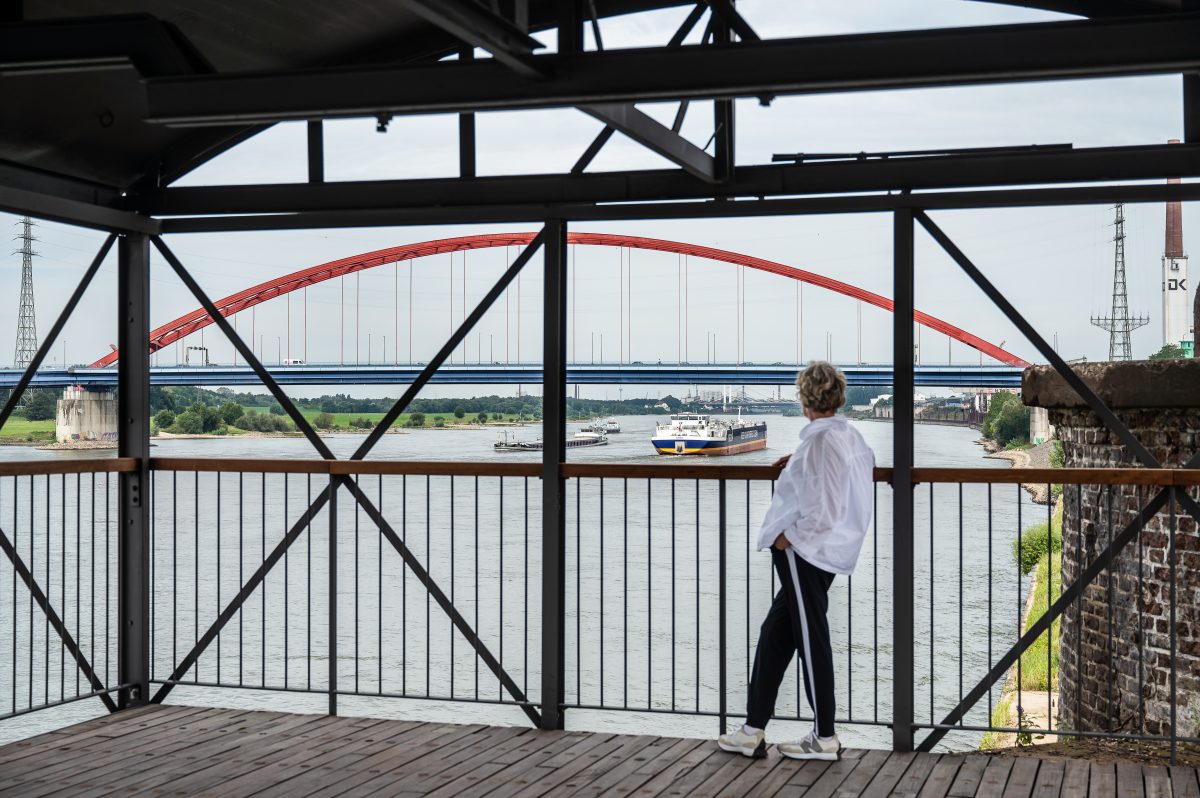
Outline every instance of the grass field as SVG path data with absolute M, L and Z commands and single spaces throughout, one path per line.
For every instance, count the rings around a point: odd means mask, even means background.
M 13 415 L 0 430 L 0 440 L 13 441 L 53 441 L 55 432 L 55 420 L 31 421 Z

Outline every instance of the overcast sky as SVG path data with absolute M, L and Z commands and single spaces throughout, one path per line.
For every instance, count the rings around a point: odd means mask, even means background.
M 775 152 L 862 151 L 1062 143 L 1083 147 L 1158 143 L 1182 136 L 1179 77 L 1142 78 L 784 98 L 763 109 L 755 100 L 737 103 L 739 165 L 767 163 Z M 1104 359 L 1108 336 L 1087 322 L 1111 306 L 1113 210 L 1103 206 L 937 213 L 935 219 L 1048 338 L 1057 333 L 1063 356 Z M 379 269 L 309 289 L 291 300 L 290 356 L 316 362 L 367 360 L 368 338 L 374 362 L 429 358 L 463 314 L 463 268 L 467 311 L 504 268 L 506 252 L 478 251 L 453 257 L 453 296 L 447 255 Z M 714 336 L 718 361 L 736 359 L 738 268 L 690 259 L 686 340 L 676 290 L 682 263 L 675 255 L 634 251 L 629 257 L 631 300 L 621 298 L 619 251 L 578 247 L 575 256 L 571 351 L 582 362 L 593 357 L 593 341 L 603 336 L 604 360 L 673 361 L 685 351 L 692 362 L 706 359 Z M 886 214 L 820 217 L 582 224 L 572 229 L 636 234 L 729 249 L 814 271 L 890 296 L 891 220 Z M 859 337 L 856 302 L 809 286 L 804 289 L 802 347 L 797 353 L 796 286 L 785 278 L 745 271 L 743 359 L 760 363 L 824 357 L 828 343 L 837 362 L 891 360 L 890 319 L 883 311 L 863 306 Z M 354 254 L 408 242 L 525 227 L 460 226 L 174 236 L 168 241 L 213 298 L 220 297 L 281 274 Z M 742 0 L 740 10 L 764 38 L 1056 19 L 1057 15 L 962 0 L 814 1 Z M 396 119 L 384 135 L 367 118 L 326 123 L 327 180 L 453 176 L 457 168 L 456 119 L 450 115 Z M 576 110 L 481 114 L 478 121 L 479 173 L 488 175 L 567 171 L 601 126 Z M 923 233 L 918 232 L 918 307 L 1034 361 L 1035 352 Z M 1164 209 L 1161 205 L 1127 206 L 1126 244 L 1131 311 L 1148 315 L 1151 323 L 1133 335 L 1134 356 L 1145 356 L 1162 346 L 1160 280 Z M 186 185 L 302 181 L 305 177 L 303 126 L 279 125 L 187 176 Z M 532 267 L 517 292 L 502 300 L 455 359 L 518 359 L 540 359 L 539 270 Z M 44 334 L 103 237 L 95 232 L 40 222 L 35 273 L 39 333 Z M 101 357 L 115 341 L 115 257 L 111 257 L 53 353 L 53 362 L 81 363 Z M 608 49 L 666 42 L 687 11 L 677 9 L 603 21 L 601 34 Z M 281 298 L 240 316 L 238 330 L 260 334 L 265 361 L 288 355 L 287 303 Z M 152 320 L 157 326 L 197 306 L 164 264 L 154 260 Z M 593 163 L 591 171 L 662 168 L 665 162 L 617 134 Z M 6 255 L 0 268 L 0 348 L 13 346 L 21 257 Z M 924 330 L 923 361 L 979 362 L 977 352 Z M 683 132 L 701 147 L 711 138 L 711 111 L 696 102 Z M 217 362 L 230 362 L 233 348 L 210 326 L 203 340 Z M 1194 206 L 1184 206 L 1185 245 L 1200 223 Z M 641 106 L 669 124 L 675 105 Z M 0 232 L 16 234 L 16 217 L 0 214 Z M 414 313 L 408 336 L 410 267 Z M 0 350 L 0 361 L 9 362 L 12 348 Z M 174 351 L 161 354 L 161 363 L 174 362 Z

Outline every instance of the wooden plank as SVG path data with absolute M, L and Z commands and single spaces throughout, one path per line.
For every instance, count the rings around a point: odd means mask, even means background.
M 767 758 L 758 761 L 763 767 L 748 768 L 730 782 L 725 789 L 725 795 L 744 796 L 750 795 L 759 785 L 766 785 L 775 781 L 780 787 L 785 783 L 792 773 L 792 768 L 782 767 L 783 763 L 793 761 L 779 755 L 777 751 L 769 751 Z
M 284 735 L 232 752 L 225 762 L 225 770 L 219 782 L 206 784 L 201 789 L 210 798 L 248 794 L 259 785 L 283 778 L 311 758 L 314 750 L 324 752 L 335 752 L 347 746 L 367 746 L 376 736 L 387 737 L 389 733 L 421 726 L 415 722 L 378 721 L 366 727 L 352 725 L 348 733 L 342 724 L 331 724 L 321 718 L 313 723 L 296 728 L 293 735 Z
M 948 798 L 973 798 L 977 793 L 990 757 L 980 756 L 967 756 L 963 759 L 947 794 Z
M 389 751 L 366 759 L 359 759 L 343 768 L 330 766 L 300 794 L 352 796 L 366 796 L 392 793 L 394 784 L 401 778 L 429 775 L 438 763 L 460 751 L 489 743 L 493 729 L 485 726 L 470 726 L 470 733 L 460 734 L 449 742 L 440 735 L 440 728 L 434 727 L 432 737 L 393 756 Z M 255 795 L 268 795 L 293 796 L 297 792 L 284 784 L 277 788 L 268 788 Z M 366 779 L 358 779 L 351 783 L 350 775 L 363 771 L 370 773 Z
M 478 769 L 479 776 L 450 782 L 430 795 L 458 796 L 464 798 L 469 796 L 496 795 L 500 787 L 507 785 L 523 785 L 528 783 L 524 775 L 555 754 L 571 748 L 589 736 L 580 732 L 552 732 L 531 730 L 524 736 L 524 742 L 513 751 L 498 755 L 486 768 Z
M 792 760 L 781 756 L 773 748 L 768 751 L 768 761 L 778 760 L 778 764 L 763 780 L 751 786 L 744 794 L 748 798 L 768 798 L 775 795 L 786 785 L 791 784 L 795 789 L 811 786 L 826 770 L 830 762 L 817 760 L 805 761 Z M 805 784 L 798 783 L 795 779 L 805 779 Z
M 689 748 L 674 761 L 664 763 L 657 773 L 642 783 L 637 792 L 639 798 L 659 795 L 679 778 L 713 755 L 712 740 L 695 740 L 696 745 Z
M 144 731 L 144 739 L 121 738 L 102 742 L 79 750 L 83 756 L 65 761 L 52 755 L 41 770 L 36 772 L 33 779 L 20 788 L 20 792 L 31 797 L 55 793 L 66 787 L 97 787 L 119 781 L 126 775 L 134 772 L 151 774 L 149 778 L 157 778 L 171 760 L 152 756 L 151 751 L 164 753 L 168 756 L 179 751 L 190 751 L 226 730 L 235 728 L 255 714 L 247 711 L 208 711 L 198 719 L 188 718 L 187 734 L 175 729 L 156 729 Z M 131 754 L 131 750 L 140 753 L 140 759 Z M 154 741 L 169 738 L 168 742 L 158 743 Z M 89 763 L 93 766 L 79 766 Z
M 698 798 L 714 798 L 718 795 L 732 794 L 727 787 L 731 782 L 744 775 L 752 780 L 766 776 L 775 766 L 774 762 L 767 758 L 757 760 L 737 754 L 728 756 L 726 763 L 693 790 L 689 795 Z
M 994 756 L 988 760 L 981 778 L 977 794 L 981 796 L 1001 796 L 1004 789 L 1013 765 L 1013 759 L 1008 757 Z
M 533 798 L 541 795 L 582 771 L 594 762 L 606 756 L 614 750 L 619 750 L 622 745 L 622 738 L 612 734 L 599 745 L 592 747 L 578 754 L 577 758 L 568 761 L 562 756 L 552 758 L 534 772 L 528 784 L 513 794 L 519 798 Z
M 1033 791 L 1040 764 L 1038 759 L 1030 757 L 1014 757 L 1013 762 L 1003 794 L 1003 798 L 1029 798 Z
M 1116 778 L 1114 765 L 1110 763 L 1103 763 L 1091 762 L 1090 767 L 1089 790 L 1087 794 L 1090 798 L 1116 798 Z
M 132 472 L 138 470 L 138 458 L 113 457 L 111 458 L 93 458 L 62 460 L 55 459 L 14 461 L 0 462 L 0 476 L 51 475 L 85 473 L 113 473 Z
M 942 756 L 937 754 L 923 754 L 914 758 L 912 762 L 890 794 L 902 798 L 916 798 Z
M 638 751 L 649 745 L 657 738 L 638 735 L 627 735 L 621 739 L 621 745 L 609 751 L 604 756 L 598 757 L 586 767 L 568 779 L 545 793 L 546 797 L 575 795 L 584 790 L 594 781 L 599 779 L 610 770 L 634 757 Z
M 402 790 L 428 793 L 436 791 L 461 778 L 466 778 L 469 785 L 505 767 L 504 755 L 520 747 L 532 730 L 528 728 L 507 728 L 502 735 L 494 735 L 484 744 L 468 747 L 428 768 L 428 772 L 403 776 Z
M 956 755 L 944 755 L 934 766 L 930 774 L 921 789 L 918 798 L 945 798 L 948 794 L 964 758 Z
M 1170 775 L 1166 767 L 1158 766 L 1144 766 L 1143 775 L 1146 798 L 1172 798 L 1173 792 Z
M 809 798 L 831 798 L 846 779 L 860 764 L 865 752 L 858 750 L 847 750 L 837 761 L 829 762 L 821 775 L 807 787 L 794 780 L 787 783 L 775 794 L 779 796 L 796 796 L 803 795 Z
M 1088 795 L 1090 780 L 1090 763 L 1083 760 L 1069 760 L 1065 763 L 1061 794 L 1062 798 L 1084 798 Z
M 580 796 L 597 795 L 604 793 L 631 792 L 650 778 L 671 760 L 669 757 L 678 741 L 673 738 L 656 738 L 647 746 L 638 750 L 631 756 L 581 788 L 575 794 Z M 625 785 L 620 792 L 616 788 L 618 784 Z M 699 744 L 702 741 L 687 741 Z
M 141 748 L 152 740 L 159 746 L 171 746 L 181 734 L 188 743 L 206 738 L 212 730 L 235 724 L 245 712 L 222 713 L 211 711 L 187 717 L 185 726 L 172 728 L 152 727 L 139 730 L 139 739 L 133 740 L 128 736 L 71 740 L 35 756 L 25 758 L 4 768 L 5 779 L 0 779 L 0 792 L 16 784 L 34 781 L 43 783 L 58 782 L 61 776 L 85 774 L 98 777 L 103 766 L 110 768 L 121 762 L 128 750 Z M 80 767 L 82 763 L 94 762 L 93 767 Z M 186 735 L 179 728 L 187 728 Z M 24 791 L 32 792 L 27 786 Z
M 1059 798 L 1066 769 L 1064 762 L 1057 760 L 1043 760 L 1038 770 L 1032 794 L 1036 798 Z
M 1200 783 L 1196 770 L 1190 767 L 1172 766 L 1169 769 L 1174 798 L 1200 798 Z
M 892 755 L 889 751 L 873 749 L 863 752 L 859 758 L 859 764 L 838 788 L 835 794 L 839 796 L 850 795 L 859 795 L 872 781 Z
M 380 772 L 366 768 L 366 763 L 376 762 L 384 757 L 394 759 L 439 735 L 444 739 L 453 739 L 454 730 L 463 728 L 419 723 L 411 727 L 394 727 L 390 724 L 377 731 L 368 731 L 363 743 L 364 758 L 357 761 L 358 770 L 344 774 L 344 778 L 333 791 L 340 792 L 372 778 Z M 265 763 L 259 761 L 255 769 L 244 774 L 232 785 L 219 791 L 218 795 L 242 795 L 255 793 L 263 789 L 296 777 L 299 769 L 311 754 L 311 749 L 306 745 L 298 747 L 294 758 L 286 758 Z
M 708 752 L 708 756 L 700 760 L 687 770 L 681 773 L 655 795 L 668 796 L 679 796 L 690 795 L 692 791 L 702 785 L 714 774 L 729 762 L 730 757 L 749 760 L 741 755 L 722 751 L 710 742 L 710 746 L 702 746 L 699 750 Z
M 1142 775 L 1142 769 L 1140 765 L 1126 762 L 1117 762 L 1116 767 L 1116 790 L 1118 798 L 1143 798 L 1145 793 Z
M 892 752 L 866 787 L 861 793 L 865 798 L 882 798 L 888 796 L 919 754 L 911 752 Z
M 561 736 L 561 740 L 539 751 L 537 755 L 529 757 L 529 767 L 516 770 L 511 779 L 494 774 L 475 788 L 464 791 L 464 795 L 487 795 L 493 798 L 507 798 L 533 783 L 545 772 L 543 768 L 553 771 L 555 761 L 560 766 L 575 760 L 589 750 L 611 740 L 611 735 L 597 734 L 569 733 L 563 732 Z

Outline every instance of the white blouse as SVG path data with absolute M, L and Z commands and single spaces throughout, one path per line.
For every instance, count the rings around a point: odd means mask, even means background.
M 798 446 L 778 479 L 772 501 L 759 532 L 758 550 L 768 549 L 782 532 L 793 550 L 814 566 L 831 573 L 848 575 L 854 570 L 872 514 L 874 494 L 873 477 L 874 455 L 860 434 L 844 417 L 837 415 L 812 421 L 800 431 Z

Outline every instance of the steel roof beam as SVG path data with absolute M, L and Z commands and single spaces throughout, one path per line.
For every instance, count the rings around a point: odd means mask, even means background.
M 468 0 L 403 0 L 402 4 L 412 12 L 464 42 L 490 52 L 495 59 L 518 74 L 528 78 L 545 77 L 532 52 L 543 47 L 542 43 L 503 18 Z
M 130 198 L 133 209 L 156 216 L 183 215 L 389 210 L 408 208 L 450 212 L 456 207 L 501 208 L 523 205 L 650 202 L 720 198 L 758 198 L 859 192 L 912 191 L 1109 181 L 1158 180 L 1176 176 L 1184 178 L 1200 177 L 1200 145 L 1162 145 L 882 159 L 739 167 L 730 183 L 713 186 L 674 169 L 570 175 L 555 174 L 487 177 L 464 181 L 459 178 L 233 186 L 167 187 Z
M 440 27 L 468 44 L 487 50 L 497 60 L 524 78 L 538 80 L 548 77 L 532 52 L 543 45 L 501 17 L 468 0 L 404 0 L 406 6 L 426 20 Z M 683 137 L 629 104 L 582 105 L 581 110 L 683 168 L 691 174 L 708 182 L 716 181 L 715 163 L 712 157 Z
M 437 113 L 472 110 L 540 108 L 696 98 L 718 98 L 906 88 L 1200 71 L 1200 13 L 1131 18 L 1092 20 L 746 42 L 725 46 L 634 49 L 594 53 L 534 56 L 535 63 L 549 77 L 531 81 L 496 63 L 480 62 L 170 78 L 147 79 L 148 120 L 158 123 L 188 126 L 364 115 Z

